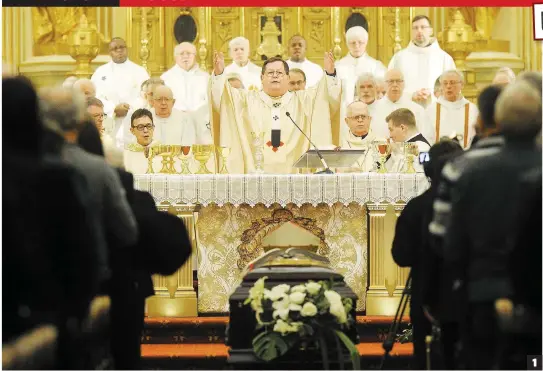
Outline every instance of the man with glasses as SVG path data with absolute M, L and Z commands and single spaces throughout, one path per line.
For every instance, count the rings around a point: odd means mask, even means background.
M 180 111 L 174 108 L 175 102 L 172 91 L 168 86 L 159 86 L 154 90 L 153 99 L 153 121 L 159 132 L 157 133 L 156 138 L 163 144 L 191 146 L 196 143 L 196 126 L 190 113 Z M 211 143 L 210 133 L 206 139 Z
M 436 79 L 446 70 L 456 69 L 454 61 L 451 56 L 441 49 L 436 38 L 432 37 L 433 31 L 430 19 L 426 16 L 422 15 L 418 15 L 413 18 L 411 35 L 412 39 L 407 47 L 396 53 L 391 60 L 388 67 L 390 69 L 399 69 L 406 78 L 405 85 L 406 92 L 412 97 L 413 101 L 417 102 L 425 107 L 431 102 L 434 83 Z
M 336 151 L 343 150 L 348 150 L 365 149 L 367 152 L 358 159 L 353 168 L 347 169 L 341 169 L 341 172 L 368 172 L 372 170 L 375 162 L 373 152 L 372 143 L 379 141 L 385 141 L 384 137 L 378 137 L 371 129 L 372 118 L 367 104 L 361 101 L 355 101 L 348 106 L 345 121 L 349 131 L 348 136 L 343 139 L 341 147 L 336 148 Z
M 463 148 L 468 148 L 475 134 L 475 125 L 479 112 L 476 106 L 465 98 L 462 94 L 462 89 L 464 85 L 464 77 L 462 72 L 455 70 L 450 70 L 442 74 L 440 78 L 441 88 L 441 96 L 426 109 L 425 117 L 423 125 L 419 125 L 423 134 L 432 145 L 440 138 L 445 136 L 458 138 Z
M 366 50 L 369 36 L 367 30 L 360 26 L 355 26 L 348 29 L 345 35 L 346 40 L 349 51 L 346 56 L 341 59 L 337 63 L 338 76 L 341 80 L 343 93 L 340 116 L 340 122 L 343 123 L 346 116 L 346 108 L 353 100 L 357 78 L 364 73 L 370 73 L 375 77 L 383 77 L 386 71 L 386 68 L 381 61 L 375 59 L 368 55 Z M 348 129 L 344 124 L 341 128 L 341 137 L 343 138 L 347 135 Z
M 373 104 L 372 112 L 374 112 L 373 129 L 378 136 L 388 137 L 389 132 L 386 117 L 394 111 L 401 108 L 409 109 L 415 116 L 416 124 L 419 128 L 423 128 L 424 113 L 424 109 L 419 105 L 413 102 L 408 94 L 404 94 L 405 81 L 404 76 L 400 70 L 396 69 L 390 69 L 385 75 L 386 93 L 384 97 Z
M 140 94 L 140 86 L 145 80 L 149 79 L 149 75 L 143 67 L 136 64 L 128 59 L 128 53 L 126 43 L 122 38 L 117 37 L 112 39 L 109 45 L 109 50 L 111 58 L 110 62 L 97 68 L 91 79 L 96 88 L 96 97 L 102 101 L 106 107 L 110 105 L 114 107 L 113 112 L 113 117 L 115 120 L 115 126 L 112 131 L 112 135 L 114 138 L 121 126 L 124 117 L 126 117 L 131 107 L 138 98 Z
M 160 144 L 155 139 L 155 127 L 152 113 L 146 109 L 138 109 L 131 115 L 131 126 L 130 131 L 137 141 L 128 145 L 124 152 L 124 164 L 126 171 L 136 174 L 146 174 L 149 166 L 148 159 L 151 147 Z M 158 155 L 153 161 L 153 169 L 156 173 L 161 169 L 160 165 L 161 161 Z
M 228 167 L 231 173 L 252 173 L 255 169 L 255 162 L 261 160 L 253 155 L 252 133 L 263 133 L 262 166 L 266 173 L 293 173 L 293 165 L 309 148 L 309 143 L 288 117 L 287 112 L 296 123 L 312 140 L 319 147 L 332 146 L 332 133 L 330 121 L 330 112 L 336 111 L 339 107 L 341 88 L 340 82 L 336 77 L 334 58 L 331 52 L 325 54 L 324 63 L 326 75 L 317 86 L 305 90 L 289 91 L 289 65 L 280 57 L 272 57 L 264 62 L 261 73 L 262 90 L 258 92 L 232 88 L 227 82 L 224 72 L 224 57 L 220 53 L 214 52 L 214 72 L 211 89 L 213 106 L 220 112 L 220 125 L 215 122 L 212 131 L 215 144 L 229 147 L 233 150 L 228 158 Z

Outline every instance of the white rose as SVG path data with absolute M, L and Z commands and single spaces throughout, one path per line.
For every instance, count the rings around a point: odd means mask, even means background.
M 290 286 L 286 284 L 281 284 L 272 288 L 272 292 L 276 292 L 282 294 L 289 292 Z
M 278 309 L 273 311 L 272 315 L 274 319 L 280 316 L 281 320 L 287 320 L 288 318 L 289 312 L 289 308 L 285 308 L 287 309 Z
M 289 309 L 291 311 L 300 311 L 302 310 L 302 306 L 297 304 L 291 303 L 290 302 Z
M 303 285 L 297 285 L 291 288 L 291 293 L 298 292 L 305 293 L 306 291 L 306 287 Z
M 286 309 L 288 308 L 290 303 L 289 296 L 283 293 L 282 300 L 280 300 L 274 301 L 272 305 L 273 309 Z
M 268 299 L 273 301 L 274 302 L 282 298 L 285 294 L 281 292 L 277 291 L 272 291 L 265 289 L 263 294 L 265 299 Z
M 295 293 L 291 293 L 289 297 L 290 301 L 295 304 L 301 304 L 304 302 L 306 294 L 305 293 L 297 292 L 293 292 Z
M 310 282 L 305 285 L 308 293 L 311 295 L 315 295 L 320 291 L 321 287 L 322 286 L 318 283 L 314 282 Z
M 333 305 L 337 303 L 341 303 L 341 296 L 336 292 L 332 290 L 327 290 L 323 293 L 330 304 L 331 305 Z
M 312 303 L 310 302 L 306 302 L 303 306 L 301 311 L 301 315 L 304 317 L 311 317 L 316 315 L 318 311 L 316 306 Z
M 339 303 L 335 303 L 330 306 L 330 313 L 334 316 L 335 316 L 338 322 L 338 323 L 342 324 L 347 322 L 347 317 L 344 306 L 340 301 Z
M 273 331 L 279 332 L 284 335 L 286 333 L 290 331 L 290 326 L 286 322 L 281 319 L 279 319 L 274 326 Z

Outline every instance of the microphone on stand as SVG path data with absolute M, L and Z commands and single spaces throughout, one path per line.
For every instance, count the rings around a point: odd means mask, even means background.
M 309 142 L 314 148 L 325 170 L 317 172 L 315 173 L 318 174 L 334 174 L 334 173 L 328 166 L 321 153 L 314 143 L 311 140 L 305 133 L 296 123 L 293 119 L 288 111 L 284 113 L 286 114 L 286 116 L 290 119 L 296 128 L 307 138 Z

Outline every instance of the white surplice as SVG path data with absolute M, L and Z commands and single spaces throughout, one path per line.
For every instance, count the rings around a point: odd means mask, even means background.
M 323 69 L 321 66 L 306 59 L 302 62 L 296 62 L 289 59 L 286 61 L 290 69 L 295 68 L 301 69 L 305 73 L 306 77 L 306 89 L 317 85 L 322 78 L 324 73 Z
M 195 124 L 192 117 L 189 113 L 179 111 L 174 108 L 169 117 L 165 118 L 158 117 L 155 112 L 153 112 L 155 131 L 154 137 L 161 143 L 167 145 L 178 145 L 191 146 L 196 143 L 196 137 Z
M 225 67 L 224 72 L 227 75 L 231 73 L 236 73 L 240 75 L 245 89 L 250 90 L 260 90 L 262 85 L 261 82 L 261 67 L 259 67 L 250 61 L 245 65 L 246 66 L 241 67 L 234 62 L 231 64 Z
M 271 97 L 262 91 L 249 91 L 233 88 L 225 82 L 225 73 L 212 77 L 212 98 L 215 105 L 219 104 L 220 112 L 220 145 L 230 147 L 232 151 L 228 159 L 228 167 L 231 173 L 249 173 L 255 170 L 255 158 L 252 146 L 253 142 L 251 132 L 264 132 L 263 147 L 263 168 L 266 173 L 293 173 L 293 163 L 310 147 L 308 141 L 298 130 L 286 115 L 288 111 L 294 121 L 314 142 L 319 147 L 323 148 L 332 146 L 332 131 L 330 119 L 330 103 L 337 109 L 341 92 L 341 84 L 336 77 L 327 76 L 315 87 L 301 91 L 287 92 L 281 97 L 276 99 Z M 272 147 L 271 137 L 273 129 L 280 130 L 280 146 Z
M 341 138 L 346 137 L 349 131 L 348 127 L 345 123 L 346 109 L 347 106 L 354 101 L 356 83 L 359 76 L 365 73 L 369 73 L 378 78 L 383 78 L 386 72 L 386 68 L 382 62 L 371 57 L 366 52 L 360 58 L 355 58 L 348 54 L 335 64 L 338 77 L 342 83 L 342 92 L 340 118 L 341 126 Z
M 425 138 L 433 145 L 440 137 L 449 136 L 454 133 L 457 135 L 462 135 L 465 140 L 462 140 L 461 144 L 464 148 L 468 148 L 475 134 L 475 125 L 479 112 L 476 106 L 463 97 L 455 102 L 450 102 L 441 97 L 427 108 L 425 114 L 425 123 L 424 127 L 421 131 Z M 437 133 L 437 105 L 440 105 L 439 133 Z M 468 104 L 467 133 L 465 132 L 466 120 L 465 111 Z
M 149 75 L 143 67 L 127 59 L 124 63 L 117 64 L 111 61 L 97 68 L 91 78 L 96 88 L 96 98 L 100 99 L 104 104 L 105 109 L 107 105 L 109 111 L 120 103 L 128 103 L 131 107 L 135 105 L 140 97 L 141 86 L 144 81 L 149 79 Z M 124 118 L 115 118 L 115 125 L 110 134 L 115 137 L 121 126 Z
M 424 122 L 425 116 L 424 109 L 419 105 L 411 100 L 410 95 L 404 94 L 398 101 L 392 102 L 387 95 L 372 104 L 371 107 L 372 120 L 371 125 L 372 130 L 379 136 L 384 137 L 389 137 L 388 125 L 386 121 L 386 118 L 389 114 L 398 109 L 403 108 L 409 109 L 414 114 L 419 132 L 424 126 Z
M 428 47 L 418 47 L 411 41 L 407 47 L 401 50 L 394 55 L 391 60 L 388 67 L 389 69 L 398 69 L 403 73 L 405 82 L 405 92 L 411 96 L 414 92 L 424 88 L 428 89 L 433 93 L 435 81 L 443 72 L 457 68 L 452 57 L 440 48 L 438 41 L 434 39 Z
M 209 74 L 201 70 L 196 63 L 189 71 L 183 70 L 180 66 L 176 64 L 162 75 L 161 78 L 172 91 L 175 101 L 174 108 L 183 111 L 196 111 L 202 106 L 207 106 L 208 102 L 208 96 L 207 92 L 209 79 Z
M 371 128 L 364 138 L 356 136 L 349 130 L 347 137 L 343 139 L 341 149 L 343 151 L 362 149 L 367 150 L 356 162 L 353 167 L 349 168 L 337 169 L 337 172 L 345 173 L 354 172 L 369 172 L 374 169 L 375 157 L 374 143 L 380 141 L 385 141 L 384 137 L 378 137 Z

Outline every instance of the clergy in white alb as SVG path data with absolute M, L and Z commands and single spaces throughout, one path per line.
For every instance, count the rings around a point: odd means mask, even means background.
M 345 151 L 361 149 L 366 151 L 356 162 L 351 168 L 337 169 L 337 172 L 368 172 L 373 170 L 375 166 L 375 151 L 374 147 L 376 142 L 386 140 L 382 137 L 377 137 L 371 128 L 372 119 L 367 105 L 361 101 L 356 101 L 347 106 L 346 120 L 346 124 L 349 128 L 349 132 L 347 137 L 343 139 L 340 151 Z
M 346 40 L 349 51 L 346 56 L 336 63 L 338 77 L 342 83 L 342 96 L 340 118 L 341 123 L 345 123 L 345 117 L 346 107 L 354 100 L 355 86 L 357 80 L 360 75 L 364 73 L 370 73 L 375 77 L 380 77 L 384 76 L 386 69 L 383 63 L 369 56 L 366 51 L 368 40 L 368 32 L 361 26 L 350 27 L 346 34 Z M 343 138 L 348 132 L 346 125 L 342 125 L 341 134 Z
M 462 89 L 464 85 L 464 77 L 462 72 L 454 70 L 444 72 L 441 77 L 442 95 L 426 109 L 424 127 L 421 131 L 428 141 L 433 144 L 443 136 L 449 136 L 453 135 L 462 137 L 461 145 L 465 148 L 468 148 L 475 134 L 475 125 L 479 112 L 476 106 L 463 97 L 462 93 Z
M 113 118 L 114 105 L 110 102 L 103 102 L 98 99 L 102 105 L 102 110 L 105 115 L 102 119 L 100 125 L 105 134 L 111 136 L 115 128 L 115 122 Z M 73 89 L 79 90 L 84 94 L 87 101 L 91 98 L 96 98 L 96 89 L 94 83 L 89 79 L 82 78 L 76 81 L 72 85 Z
M 131 116 L 137 109 L 144 108 L 152 111 L 154 102 L 153 98 L 154 90 L 159 86 L 164 86 L 165 84 L 163 80 L 159 78 L 151 78 L 142 83 L 142 92 L 139 99 L 136 102 L 130 109 L 122 124 L 122 129 L 117 131 L 117 134 L 115 138 L 115 143 L 118 148 L 123 149 L 128 145 L 135 142 L 135 137 L 131 132 Z
M 373 75 L 368 73 L 363 73 L 358 79 L 356 83 L 355 94 L 354 101 L 361 101 L 367 105 L 370 116 L 373 117 L 375 109 L 375 105 L 378 100 L 377 95 L 377 83 Z
M 155 128 L 153 121 L 153 115 L 148 109 L 137 109 L 132 115 L 131 128 L 131 132 L 135 139 L 134 143 L 130 143 L 124 151 L 124 164 L 125 170 L 134 174 L 146 174 L 149 168 L 149 157 L 151 153 L 151 148 L 159 144 L 159 142 L 154 140 Z M 161 160 L 160 156 L 156 156 L 153 160 L 152 166 L 155 173 L 161 171 Z
M 400 71 L 396 69 L 388 70 L 385 76 L 386 90 L 385 96 L 372 105 L 373 118 L 372 127 L 374 131 L 377 135 L 387 137 L 388 135 L 388 126 L 386 120 L 387 115 L 400 108 L 404 108 L 408 109 L 415 115 L 417 127 L 421 128 L 424 127 L 425 112 L 423 108 L 418 104 L 412 101 L 410 95 L 404 93 L 404 77 Z
M 413 161 L 413 165 L 416 172 L 424 172 L 422 165 L 420 165 L 417 155 L 422 152 L 428 152 L 430 148 L 430 144 L 420 132 L 417 127 L 414 114 L 408 109 L 401 108 L 392 112 L 386 118 L 389 131 L 389 136 L 393 143 L 392 147 L 392 151 L 389 158 L 385 163 L 387 171 L 393 173 L 404 172 L 407 168 L 405 149 L 404 143 L 415 143 L 418 148 L 418 152 Z
M 220 107 L 220 128 L 213 128 L 215 144 L 232 148 L 228 165 L 231 173 L 249 173 L 254 172 L 256 163 L 261 163 L 265 173 L 293 173 L 293 165 L 309 148 L 309 143 L 289 119 L 287 112 L 300 128 L 320 147 L 331 147 L 335 144 L 330 119 L 330 105 L 337 110 L 341 91 L 341 85 L 335 75 L 333 56 L 330 52 L 325 54 L 325 66 L 327 66 L 327 76 L 315 87 L 301 91 L 288 92 L 289 73 L 288 64 L 280 58 L 274 57 L 264 62 L 262 80 L 263 89 L 259 92 L 236 89 L 225 83 L 224 70 L 224 60 L 221 54 L 214 52 L 214 74 L 212 78 L 212 98 L 215 105 Z M 260 156 L 253 153 L 253 139 L 251 133 L 262 133 L 262 162 L 259 162 Z M 337 133 L 334 137 L 337 143 Z
M 190 113 L 184 112 L 174 109 L 175 100 L 171 89 L 166 86 L 158 86 L 154 91 L 153 97 L 154 101 L 153 107 L 154 107 L 153 121 L 160 134 L 156 136 L 157 140 L 162 144 L 169 145 L 178 145 L 191 146 L 196 143 L 195 124 Z
M 241 76 L 241 80 L 245 88 L 249 90 L 261 90 L 261 82 L 260 78 L 261 72 L 261 68 L 249 60 L 250 48 L 249 40 L 243 37 L 236 37 L 229 42 L 229 54 L 232 59 L 232 63 L 225 68 L 225 72 L 227 75 L 231 73 L 236 73 Z
M 491 84 L 504 86 L 512 83 L 516 81 L 516 76 L 514 72 L 511 68 L 507 67 L 501 67 L 496 73 Z
M 113 105 L 113 117 L 115 121 L 115 126 L 111 134 L 114 137 L 121 126 L 123 120 L 140 95 L 140 89 L 142 84 L 145 80 L 149 79 L 149 75 L 145 69 L 129 60 L 126 43 L 122 38 L 113 38 L 109 45 L 109 49 L 111 58 L 110 62 L 97 68 L 91 78 L 96 88 L 96 97 L 102 101 L 104 106 Z
M 181 111 L 192 113 L 197 125 L 208 127 L 210 120 L 210 110 L 208 97 L 209 79 L 209 75 L 206 71 L 201 70 L 196 62 L 196 48 L 192 43 L 184 42 L 175 47 L 174 51 L 176 64 L 161 76 L 167 86 L 171 88 L 176 101 L 174 108 Z
M 305 90 L 307 81 L 306 80 L 306 76 L 303 70 L 302 70 L 298 68 L 289 68 L 289 91 L 294 91 Z
M 307 43 L 303 36 L 297 34 L 292 36 L 288 44 L 289 59 L 286 61 L 290 69 L 298 68 L 304 72 L 306 79 L 306 89 L 317 85 L 323 77 L 323 68 L 317 64 L 312 62 L 306 58 Z
M 432 37 L 433 29 L 429 18 L 423 15 L 418 15 L 413 18 L 411 35 L 412 39 L 407 47 L 401 50 L 394 55 L 391 60 L 388 67 L 390 69 L 399 69 L 405 77 L 405 87 L 406 93 L 410 95 L 414 101 L 424 106 L 430 104 L 435 80 L 445 71 L 456 68 L 453 58 L 440 48 L 438 41 Z

